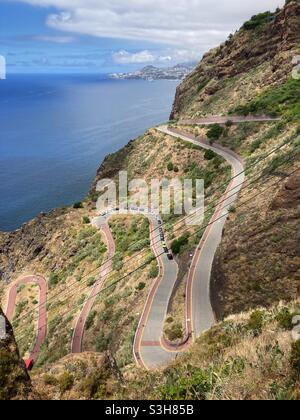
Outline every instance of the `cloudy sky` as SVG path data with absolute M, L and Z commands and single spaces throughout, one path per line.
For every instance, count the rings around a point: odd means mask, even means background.
M 204 52 L 225 40 L 229 34 L 238 29 L 242 23 L 256 13 L 273 9 L 284 4 L 284 0 L 123 0 L 0 0 L 0 55 L 5 55 L 10 72 L 106 72 L 135 70 L 147 64 L 164 66 L 183 62 L 199 60 Z

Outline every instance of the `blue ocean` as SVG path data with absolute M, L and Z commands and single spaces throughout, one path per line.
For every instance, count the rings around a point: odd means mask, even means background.
M 168 119 L 177 84 L 175 81 L 156 81 L 152 83 L 144 81 L 112 80 L 105 76 L 81 75 L 10 75 L 8 79 L 0 82 L 0 195 L 0 231 L 10 231 L 16 229 L 42 211 L 48 211 L 54 208 L 72 204 L 86 196 L 97 169 L 106 155 L 117 150 L 141 134 L 148 128 Z

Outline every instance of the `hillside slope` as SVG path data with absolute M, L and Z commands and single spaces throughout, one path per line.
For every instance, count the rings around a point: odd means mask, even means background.
M 23 361 L 21 360 L 16 342 L 14 336 L 12 328 L 5 317 L 6 329 L 6 336 L 4 339 L 0 339 L 0 400 L 17 399 L 27 399 L 30 397 L 32 390 L 31 382 Z M 0 316 L 4 317 L 2 310 L 0 309 Z
M 300 2 L 296 0 L 288 1 L 285 8 L 274 13 L 265 13 L 254 17 L 248 22 L 235 34 L 230 36 L 228 40 L 219 47 L 207 53 L 196 68 L 177 89 L 176 97 L 170 119 L 194 118 L 205 115 L 216 114 L 226 115 L 229 109 L 235 108 L 239 104 L 243 104 L 249 102 L 265 89 L 273 86 L 277 86 L 287 81 L 291 74 L 293 66 L 293 57 L 300 54 Z
M 106 256 L 105 238 L 89 224 L 95 215 L 96 181 L 105 178 L 117 179 L 118 172 L 127 169 L 130 178 L 175 177 L 203 177 L 206 181 L 207 208 L 210 214 L 219 197 L 213 191 L 228 185 L 229 173 L 227 164 L 215 157 L 209 156 L 202 150 L 151 130 L 116 153 L 107 157 L 100 167 L 88 197 L 76 206 L 41 215 L 16 232 L 0 235 L 1 296 L 3 305 L 10 285 L 19 277 L 33 272 L 43 275 L 48 283 L 48 336 L 32 376 L 34 385 L 44 397 L 68 399 L 72 398 L 95 399 L 101 398 L 214 399 L 299 399 L 300 361 L 299 342 L 294 343 L 291 334 L 293 316 L 299 313 L 300 276 L 300 81 L 291 78 L 293 56 L 300 55 L 300 2 L 292 0 L 282 10 L 253 17 L 223 45 L 207 54 L 196 69 L 178 88 L 172 114 L 171 127 L 230 148 L 244 158 L 249 186 L 243 190 L 236 205 L 231 211 L 213 267 L 211 295 L 215 312 L 220 323 L 197 340 L 190 350 L 168 368 L 147 374 L 134 366 L 132 343 L 139 317 L 157 270 L 156 263 L 115 284 L 127 271 L 126 262 L 130 260 L 129 269 L 138 269 L 137 248 L 131 247 L 136 241 L 149 261 L 149 224 L 143 217 L 115 217 L 109 221 L 118 249 L 112 274 L 107 283 L 111 287 L 98 297 L 88 320 L 84 338 L 84 350 L 88 352 L 81 355 L 69 355 L 72 332 L 76 318 Z M 171 215 L 165 218 L 168 240 L 183 244 L 176 257 L 179 265 L 179 278 L 169 307 L 168 328 L 170 335 L 182 338 L 186 275 L 191 263 L 191 255 L 202 236 L 179 238 L 173 227 L 178 218 Z M 27 312 L 36 306 L 34 289 L 23 288 L 18 291 L 17 314 L 13 322 L 22 357 L 29 350 L 34 339 L 35 318 Z M 218 124 L 212 128 L 179 121 L 209 114 L 228 114 L 229 109 L 232 113 L 253 114 L 277 114 L 281 121 Z M 15 367 L 27 387 L 28 379 L 19 358 L 15 343 L 11 337 Z M 11 394 L 10 372 L 4 372 L 4 398 L 22 398 L 22 393 Z

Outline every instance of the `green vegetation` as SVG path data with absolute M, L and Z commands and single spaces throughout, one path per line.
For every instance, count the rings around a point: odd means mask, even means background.
M 199 93 L 206 87 L 210 80 L 205 80 L 201 82 L 200 83 L 197 87 L 197 93 Z
M 122 270 L 123 266 L 123 253 L 119 251 L 117 251 L 113 257 L 112 264 L 113 270 L 118 271 Z
M 59 387 L 61 393 L 65 393 L 67 391 L 71 389 L 74 383 L 74 378 L 70 373 L 66 372 L 62 373 L 58 379 Z
M 293 326 L 293 320 L 295 317 L 300 315 L 300 312 L 290 312 L 289 308 L 285 307 L 281 309 L 276 318 L 277 321 L 280 328 L 281 328 L 288 331 L 292 330 Z
M 96 282 L 97 281 L 96 278 L 92 277 L 88 279 L 87 282 L 87 286 L 89 287 L 93 286 Z
M 212 141 L 215 141 L 219 139 L 223 135 L 224 131 L 224 127 L 223 127 L 219 124 L 214 124 L 208 129 L 207 133 L 207 137 Z
M 216 153 L 211 150 L 207 150 L 204 155 L 204 158 L 207 160 L 212 160 L 217 157 Z
M 170 172 L 174 170 L 174 166 L 172 162 L 169 162 L 167 166 L 168 171 Z
M 128 221 L 129 225 L 127 224 L 126 219 L 122 218 L 115 219 L 110 222 L 110 227 L 116 243 L 116 252 L 114 260 L 115 266 L 121 265 L 121 263 L 126 255 L 132 255 L 136 252 L 140 251 L 145 248 L 149 246 L 149 220 L 141 216 L 138 216 L 131 220 Z
M 265 314 L 266 313 L 260 310 L 255 310 L 250 316 L 249 323 L 248 321 L 247 328 L 251 331 L 252 331 L 255 336 L 259 335 L 262 331 L 264 324 Z
M 271 22 L 274 18 L 274 14 L 268 11 L 268 12 L 261 13 L 254 16 L 248 21 L 243 25 L 243 29 L 248 30 L 252 30 L 265 25 L 266 24 Z
M 85 326 L 86 330 L 89 330 L 94 324 L 95 317 L 97 316 L 97 311 L 94 310 L 90 312 L 86 321 L 86 325 Z
M 167 337 L 170 341 L 174 341 L 183 338 L 183 332 L 182 325 L 179 323 L 175 323 L 170 327 L 165 330 Z
M 140 282 L 138 286 L 137 285 L 137 290 L 140 291 L 144 290 L 146 286 L 147 285 L 143 282 Z
M 49 283 L 50 288 L 52 288 L 58 285 L 59 284 L 64 283 L 66 279 L 66 276 L 65 271 L 60 271 L 62 272 L 55 272 L 50 274 Z
M 154 279 L 157 278 L 157 277 L 159 273 L 159 268 L 156 261 L 154 261 L 151 266 L 149 272 L 149 277 L 150 279 Z
M 281 85 L 269 88 L 262 93 L 255 99 L 244 105 L 241 105 L 230 111 L 230 113 L 236 113 L 244 115 L 266 113 L 273 116 L 277 116 L 281 115 L 290 121 L 300 121 L 300 80 L 290 79 L 287 82 Z
M 75 204 L 74 202 L 73 208 L 76 209 L 82 209 L 83 207 L 83 206 L 82 202 L 76 202 Z
M 294 343 L 293 343 L 291 351 L 290 360 L 291 366 L 296 375 L 300 377 L 300 340 L 299 340 Z
M 186 177 L 193 180 L 194 181 L 203 179 L 206 188 L 209 188 L 212 184 L 217 174 L 215 169 L 219 164 L 219 163 L 224 161 L 222 159 L 216 158 L 217 160 L 212 159 L 212 166 L 210 166 L 206 168 L 199 167 L 198 163 L 197 162 L 193 162 L 188 166 L 186 167 L 184 172 L 185 172 Z
M 82 220 L 83 220 L 83 224 L 90 224 L 90 218 L 88 216 L 84 216 Z
M 187 232 L 179 238 L 174 240 L 172 243 L 171 248 L 173 253 L 176 255 L 180 254 L 182 250 L 189 242 L 190 233 L 188 232 Z
M 6 349 L 1 343 L 0 356 L 0 400 L 9 400 L 17 397 L 21 397 L 24 392 L 24 397 L 30 386 L 29 379 L 27 374 L 23 368 L 19 359 L 16 351 L 12 351 L 11 347 Z

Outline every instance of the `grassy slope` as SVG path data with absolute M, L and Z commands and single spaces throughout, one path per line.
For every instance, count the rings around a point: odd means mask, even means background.
M 95 399 L 99 398 L 124 399 L 180 399 L 185 400 L 199 399 L 203 400 L 260 399 L 264 400 L 299 399 L 300 372 L 299 367 L 300 347 L 293 341 L 291 333 L 293 317 L 300 312 L 299 300 L 286 306 L 281 305 L 268 310 L 263 309 L 230 317 L 199 338 L 189 351 L 181 356 L 169 368 L 151 372 L 144 372 L 134 367 L 123 370 L 123 381 L 119 371 L 113 370 L 107 362 L 107 356 L 97 356 L 93 354 L 84 354 L 80 356 L 69 356 L 54 366 L 50 366 L 47 372 L 37 371 L 33 376 L 33 383 L 39 393 L 49 398 L 58 397 L 64 399 Z

